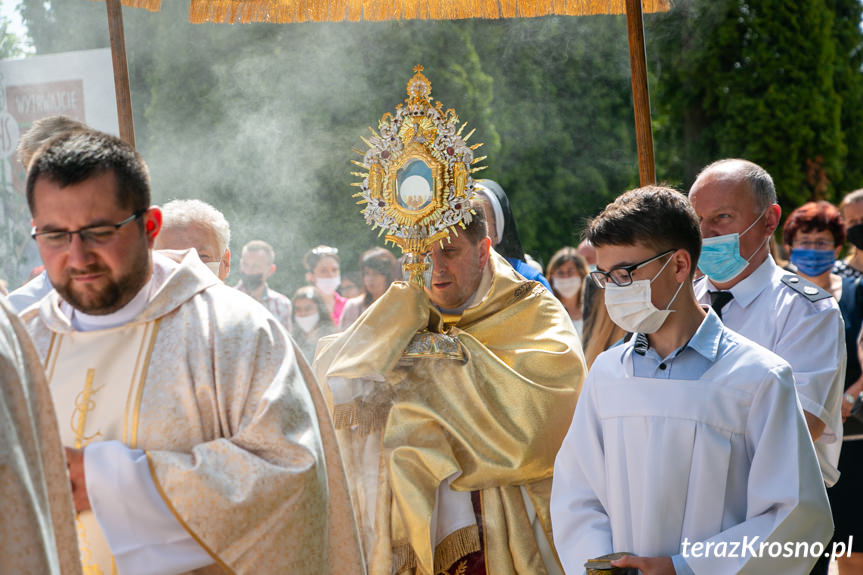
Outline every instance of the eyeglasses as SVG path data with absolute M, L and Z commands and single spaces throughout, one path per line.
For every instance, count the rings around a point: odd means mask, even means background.
M 827 240 L 815 240 L 811 241 L 803 240 L 805 241 L 794 242 L 792 246 L 793 248 L 802 249 L 827 250 L 832 250 L 836 247 L 834 242 Z
M 631 273 L 636 270 L 656 260 L 676 251 L 676 247 L 641 262 L 627 266 L 618 267 L 606 272 L 598 270 L 590 272 L 590 276 L 600 288 L 605 288 L 607 283 L 610 281 L 614 284 L 620 287 L 624 287 L 633 283 Z
M 70 244 L 74 234 L 78 235 L 83 243 L 94 245 L 104 245 L 110 243 L 115 237 L 119 229 L 125 225 L 134 221 L 141 217 L 147 210 L 136 212 L 118 224 L 89 226 L 78 230 L 64 231 L 47 231 L 37 232 L 35 226 L 31 229 L 31 237 L 42 247 L 49 250 L 64 249 Z

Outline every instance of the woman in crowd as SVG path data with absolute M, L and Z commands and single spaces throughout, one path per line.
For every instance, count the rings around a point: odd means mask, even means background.
M 342 272 L 341 283 L 337 291 L 340 295 L 348 300 L 363 294 L 361 279 L 361 274 L 356 271 L 351 271 L 343 273 Z
M 376 247 L 365 252 L 360 256 L 359 266 L 362 278 L 363 293 L 347 301 L 338 326 L 343 330 L 349 326 L 375 301 L 387 290 L 391 283 L 399 278 L 399 269 L 395 258 L 387 249 Z
M 306 279 L 308 283 L 318 288 L 325 302 L 330 316 L 334 325 L 338 325 L 342 313 L 347 299 L 338 294 L 337 290 L 341 283 L 340 268 L 340 262 L 337 248 L 321 245 L 314 248 L 305 254 L 303 262 L 307 272 Z
M 842 290 L 842 278 L 831 271 L 844 243 L 845 235 L 843 219 L 838 209 L 827 201 L 807 202 L 792 212 L 784 224 L 783 233 L 783 241 L 791 263 L 799 274 L 840 299 Z
M 314 286 L 304 286 L 296 291 L 292 298 L 293 307 L 292 318 L 292 336 L 310 365 L 313 360 L 318 340 L 337 331 L 329 312 L 322 294 L 319 289 Z
M 581 338 L 583 331 L 583 315 L 582 311 L 583 295 L 589 270 L 585 260 L 574 247 L 566 246 L 555 253 L 550 260 L 546 270 L 546 276 L 549 280 L 554 294 L 564 306 L 576 330 Z
M 845 260 L 837 260 L 833 269 L 834 273 L 844 277 L 858 278 L 863 276 L 863 188 L 846 194 L 839 207 L 844 219 L 847 240 L 853 246 Z
M 860 363 L 858 359 L 857 340 L 863 318 L 863 289 L 859 280 L 853 277 L 842 277 L 833 272 L 834 264 L 846 238 L 846 224 L 838 208 L 825 201 L 807 203 L 793 211 L 786 220 L 783 230 L 783 241 L 791 263 L 800 275 L 837 297 L 845 326 L 847 361 L 842 414 L 846 421 L 842 449 L 838 466 L 841 476 L 837 483 L 828 491 L 835 526 L 834 541 L 848 543 L 849 536 L 857 534 L 863 514 L 863 495 L 858 486 L 863 480 L 863 436 L 859 429 L 852 432 L 855 420 L 847 420 L 857 396 L 863 388 Z M 863 573 L 863 542 L 852 545 L 852 556 L 838 559 L 840 574 Z M 863 208 L 862 204 L 847 212 L 852 213 Z

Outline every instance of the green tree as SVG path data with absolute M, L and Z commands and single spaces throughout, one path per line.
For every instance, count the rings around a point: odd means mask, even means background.
M 4 17 L 0 17 L 0 59 L 6 59 L 20 57 L 23 53 L 21 46 L 21 39 L 16 36 L 10 29 L 10 22 Z
M 744 157 L 762 165 L 772 174 L 786 212 L 811 198 L 836 199 L 835 183 L 843 178 L 847 149 L 841 122 L 843 107 L 835 80 L 838 67 L 848 67 L 848 53 L 837 53 L 835 15 L 826 1 L 788 2 L 780 0 L 724 0 L 717 2 L 684 2 L 669 14 L 659 18 L 654 43 L 658 110 L 657 139 L 662 170 L 683 174 L 682 182 L 688 187 L 700 167 L 719 157 Z

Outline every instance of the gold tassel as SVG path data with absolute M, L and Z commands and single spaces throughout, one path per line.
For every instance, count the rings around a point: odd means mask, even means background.
M 405 541 L 401 541 L 399 542 L 394 542 L 392 547 L 393 557 L 392 563 L 394 573 L 399 573 L 405 570 L 415 568 L 417 564 L 417 558 L 411 546 Z
M 392 402 L 388 401 L 380 404 L 374 405 L 356 399 L 349 403 L 336 405 L 333 410 L 333 424 L 336 429 L 350 429 L 356 425 L 357 431 L 361 436 L 365 436 L 384 427 Z
M 194 23 L 212 22 L 223 23 L 269 22 L 274 23 L 342 21 L 427 20 L 478 18 L 490 19 L 552 15 L 625 14 L 625 0 L 328 0 L 191 0 L 189 20 Z M 669 11 L 671 0 L 642 0 L 643 12 L 648 13 Z M 160 8 L 161 0 L 122 0 L 124 5 L 156 11 Z

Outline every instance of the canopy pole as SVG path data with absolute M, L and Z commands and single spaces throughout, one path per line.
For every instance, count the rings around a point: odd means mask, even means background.
M 110 42 L 114 73 L 115 89 L 120 137 L 134 148 L 135 144 L 134 127 L 133 122 L 129 74 L 126 56 L 122 9 L 120 0 L 106 0 Z
M 626 11 L 631 72 L 632 89 L 639 167 L 640 182 L 642 186 L 656 184 L 653 141 L 651 123 L 649 94 L 646 61 L 646 50 L 644 36 L 642 7 L 641 0 L 626 0 Z

